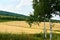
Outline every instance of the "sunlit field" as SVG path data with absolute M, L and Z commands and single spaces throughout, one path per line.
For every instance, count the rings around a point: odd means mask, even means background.
M 44 30 L 44 23 L 43 22 L 39 23 L 39 25 L 35 23 L 36 24 L 32 24 L 31 28 L 28 23 L 24 21 L 9 21 L 7 22 L 0 22 L 0 40 L 44 40 L 44 32 L 43 34 Z M 53 23 L 52 25 L 52 29 L 53 35 L 52 40 L 60 40 L 60 23 Z M 46 29 L 47 33 L 47 36 L 46 40 L 49 40 L 50 39 L 49 32 L 50 34 L 50 29 L 49 24 L 50 23 L 46 22 L 46 26 L 47 30 Z
M 0 22 L 0 32 L 6 33 L 19 34 L 23 33 L 27 34 L 31 34 L 42 33 L 44 32 L 44 23 L 43 22 L 39 23 L 39 27 L 38 24 L 32 24 L 31 29 L 28 23 L 24 21 L 10 21 L 8 22 Z M 53 33 L 60 33 L 60 23 L 53 23 L 52 25 L 52 29 Z M 49 24 L 50 23 L 46 22 L 46 26 L 47 30 L 46 30 L 48 34 L 50 32 L 49 28 L 50 30 Z

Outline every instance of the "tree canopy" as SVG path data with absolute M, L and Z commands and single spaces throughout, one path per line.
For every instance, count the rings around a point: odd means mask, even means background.
M 60 12 L 60 0 L 33 0 L 33 3 L 34 15 L 38 17 L 39 16 L 41 18 L 45 18 L 45 17 L 50 19 L 53 15 L 52 14 L 58 15 L 56 14 L 60 15 L 60 14 L 57 13 L 57 11 Z
M 36 22 L 40 22 L 46 20 L 44 19 L 49 19 L 54 16 L 51 14 L 60 15 L 60 4 L 60 0 L 33 0 L 33 4 L 32 5 L 34 10 L 33 15 L 30 15 L 30 17 L 27 21 L 31 23 Z M 57 13 L 58 11 L 59 13 Z

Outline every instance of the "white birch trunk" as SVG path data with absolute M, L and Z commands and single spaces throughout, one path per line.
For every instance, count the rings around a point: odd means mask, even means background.
M 52 24 L 51 20 L 49 20 L 50 26 L 50 40 L 52 40 Z
M 45 19 L 44 22 L 44 38 L 45 40 L 47 36 L 46 33 L 46 28 Z

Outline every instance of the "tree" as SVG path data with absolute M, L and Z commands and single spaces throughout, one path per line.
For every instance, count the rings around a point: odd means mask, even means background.
M 38 0 L 33 0 L 33 9 L 34 9 L 34 15 L 38 17 L 39 16 L 39 19 L 44 19 L 42 21 L 44 20 L 44 38 L 46 38 L 46 26 L 45 26 L 45 20 L 48 12 L 49 13 L 51 11 L 49 10 L 50 8 L 49 8 L 49 2 L 48 2 L 49 0 L 40 0 L 38 1 Z M 49 11 L 49 12 L 48 11 Z
M 57 11 L 60 12 L 60 1 L 59 0 L 50 0 L 50 6 L 51 6 L 51 13 L 55 14 L 55 15 L 59 15 L 60 16 L 60 13 L 57 13 Z M 51 22 L 50 22 L 50 40 L 52 40 L 52 25 L 51 25 Z M 49 20 L 50 21 L 50 20 Z
M 52 29 L 50 19 L 53 15 L 51 14 L 60 15 L 58 12 L 57 14 L 57 11 L 60 12 L 60 1 L 58 0 L 33 0 L 33 3 L 34 15 L 38 17 L 38 16 L 43 18 L 46 19 L 46 18 L 49 19 L 50 25 L 50 40 L 51 40 L 52 36 L 51 38 L 52 32 L 51 34 Z M 47 27 L 44 27 L 45 31 L 46 29 L 45 28 Z M 45 33 L 45 35 L 46 35 L 46 34 Z
M 51 17 L 53 17 L 53 15 L 51 14 L 60 15 L 60 13 L 57 13 L 57 12 L 60 12 L 60 1 L 59 0 L 33 0 L 33 9 L 34 9 L 34 15 L 33 16 L 34 16 L 33 18 L 34 18 L 33 22 L 41 22 L 41 21 L 44 21 L 44 25 L 45 25 L 45 22 L 47 18 L 49 21 L 50 22 L 50 40 L 52 40 L 52 26 L 51 26 Z M 44 28 L 45 30 L 44 33 L 45 33 L 45 38 L 46 38 L 46 27 L 44 26 Z M 30 21 L 32 21 L 31 19 Z M 35 19 L 36 19 L 36 20 Z M 35 21 L 34 20 L 35 20 Z

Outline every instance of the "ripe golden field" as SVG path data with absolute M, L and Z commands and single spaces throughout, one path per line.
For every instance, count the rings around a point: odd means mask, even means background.
M 44 28 L 44 23 L 43 22 L 39 23 L 39 27 L 37 24 L 32 24 L 32 25 L 31 29 L 28 24 L 29 23 L 27 23 L 24 21 L 11 21 L 9 22 L 0 22 L 0 32 L 7 33 L 18 34 L 25 33 L 30 34 L 41 33 L 42 32 L 43 34 Z M 60 32 L 57 32 L 60 31 L 60 23 L 53 23 L 52 25 L 53 27 L 52 28 L 53 30 L 52 31 L 56 33 L 60 33 Z M 45 30 L 49 33 L 50 32 L 49 28 L 50 30 L 49 24 L 50 23 L 46 22 L 46 26 L 47 30 Z M 58 31 L 56 31 L 56 30 L 57 30 Z

